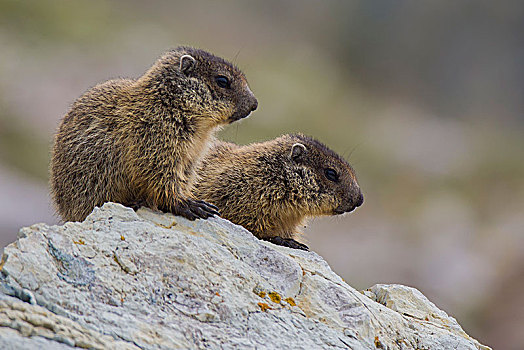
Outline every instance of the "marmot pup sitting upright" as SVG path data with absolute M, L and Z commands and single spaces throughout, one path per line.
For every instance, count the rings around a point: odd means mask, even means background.
M 63 119 L 54 140 L 51 165 L 51 192 L 58 212 L 65 221 L 82 221 L 97 206 L 109 201 L 136 207 L 141 205 L 183 216 L 191 220 L 208 217 L 217 213 L 214 206 L 208 204 L 191 194 L 195 179 L 195 167 L 206 149 L 217 126 L 231 123 L 247 116 L 257 108 L 257 100 L 249 88 L 244 74 L 230 63 L 205 51 L 188 47 L 180 47 L 165 53 L 141 78 L 111 80 L 93 87 L 77 99 Z

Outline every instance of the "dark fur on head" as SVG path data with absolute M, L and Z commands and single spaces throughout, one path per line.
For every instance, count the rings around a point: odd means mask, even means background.
M 168 107 L 185 112 L 196 117 L 203 116 L 213 116 L 217 119 L 212 121 L 221 124 L 227 124 L 248 116 L 250 112 L 256 109 L 258 104 L 256 99 L 250 90 L 245 76 L 242 71 L 227 61 L 208 52 L 198 49 L 183 46 L 167 52 L 163 55 L 139 81 L 146 90 L 154 91 L 161 102 Z M 216 79 L 220 76 L 229 79 L 230 85 L 225 88 L 218 86 Z

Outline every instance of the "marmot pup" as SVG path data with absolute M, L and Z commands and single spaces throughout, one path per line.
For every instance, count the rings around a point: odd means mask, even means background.
M 188 47 L 180 47 L 165 53 L 141 78 L 111 80 L 93 87 L 77 99 L 63 119 L 55 136 L 50 170 L 51 180 L 51 192 L 58 212 L 65 221 L 82 221 L 95 207 L 111 201 L 134 207 L 141 205 L 183 216 L 191 220 L 217 215 L 216 208 L 190 195 L 195 179 L 195 168 L 206 149 L 217 126 L 231 123 L 248 115 L 257 108 L 257 100 L 249 88 L 244 74 L 230 63 L 205 51 Z
M 195 196 L 219 207 L 222 217 L 245 227 L 257 237 L 280 245 L 307 250 L 307 246 L 296 241 L 298 233 L 297 228 L 307 217 L 322 215 L 336 215 L 351 211 L 363 204 L 363 197 L 353 169 L 344 159 L 315 139 L 299 134 L 282 136 L 274 140 L 241 146 L 231 143 L 215 140 L 209 152 L 204 158 L 198 171 L 199 179 L 195 187 Z

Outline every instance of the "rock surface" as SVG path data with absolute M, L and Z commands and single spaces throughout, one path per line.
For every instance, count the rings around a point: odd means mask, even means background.
M 67 223 L 62 226 L 35 225 L 21 229 L 17 241 L 6 247 L 0 265 L 0 349 L 39 348 L 65 349 L 72 347 L 111 349 L 230 348 L 289 349 L 488 349 L 466 334 L 455 320 L 439 309 L 414 288 L 397 285 L 377 285 L 363 292 L 356 291 L 331 270 L 326 262 L 317 254 L 277 246 L 257 239 L 244 229 L 220 218 L 190 222 L 183 218 L 142 209 L 137 212 L 117 204 L 109 203 L 96 210 L 82 223 Z

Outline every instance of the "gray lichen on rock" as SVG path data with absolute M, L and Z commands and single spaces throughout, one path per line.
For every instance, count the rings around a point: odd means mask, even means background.
M 146 349 L 191 348 L 245 348 L 408 349 L 489 349 L 467 335 L 455 320 L 439 309 L 415 289 L 397 285 L 377 285 L 364 292 L 356 291 L 335 274 L 321 257 L 314 253 L 290 249 L 259 240 L 243 228 L 219 218 L 191 222 L 183 218 L 142 209 L 137 212 L 117 204 L 108 203 L 98 208 L 82 223 L 67 223 L 62 226 L 35 225 L 21 230 L 17 241 L 5 248 L 0 269 L 0 348 L 37 347 L 141 348 Z

